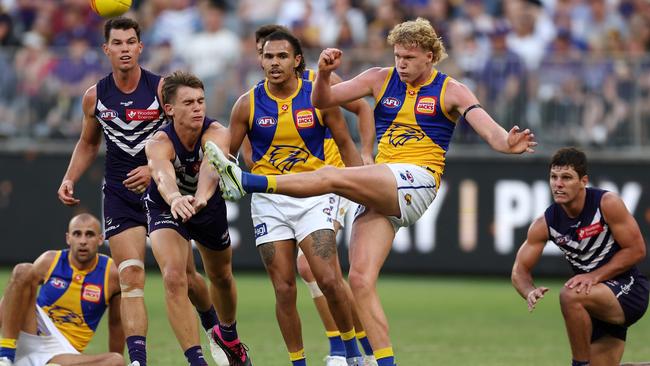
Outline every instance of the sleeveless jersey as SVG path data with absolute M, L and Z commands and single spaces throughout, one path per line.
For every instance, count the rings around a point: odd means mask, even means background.
M 161 77 L 141 68 L 141 77 L 135 90 L 129 94 L 122 93 L 117 87 L 111 73 L 96 84 L 97 98 L 95 113 L 97 120 L 101 123 L 106 141 L 105 179 L 108 186 L 114 191 L 126 198 L 139 201 L 139 195 L 128 190 L 122 183 L 127 177 L 127 173 L 137 167 L 147 164 L 144 147 L 148 139 L 164 122 L 164 113 L 157 94 L 158 85 Z
M 605 264 L 621 249 L 619 245 L 614 239 L 611 231 L 601 212 L 600 207 L 601 198 L 606 191 L 594 188 L 586 188 L 585 204 L 579 216 L 575 218 L 569 217 L 561 206 L 555 203 L 548 207 L 544 214 L 548 230 L 549 237 L 564 253 L 574 272 L 579 273 L 591 272 Z M 632 271 L 636 271 L 636 267 L 632 267 Z
M 374 113 L 378 146 L 377 163 L 408 163 L 421 166 L 432 172 L 438 184 L 444 171 L 445 157 L 456 123 L 444 108 L 444 94 L 449 77 L 435 69 L 429 79 L 422 85 L 414 87 L 400 80 L 398 73 L 391 67 L 376 101 Z
M 176 180 L 179 190 L 183 195 L 192 195 L 196 192 L 199 176 L 199 171 L 203 156 L 202 146 L 201 141 L 203 134 L 215 120 L 210 119 L 206 117 L 204 120 L 201 133 L 192 151 L 190 151 L 185 148 L 179 138 L 174 127 L 173 122 L 167 124 L 160 129 L 167 134 L 173 145 L 175 154 L 174 158 L 172 162 L 175 172 Z M 156 203 L 167 205 L 159 191 L 156 182 L 152 179 L 150 186 L 148 190 L 147 198 Z M 214 195 L 219 195 L 218 192 Z
M 345 166 L 343 162 L 337 145 L 331 134 L 330 129 L 326 127 L 324 147 L 325 151 L 325 163 L 332 166 L 339 167 L 343 167 Z M 303 73 L 303 79 L 305 79 L 313 82 L 315 78 L 316 73 L 310 69 L 306 69 Z
M 48 315 L 57 328 L 66 338 L 74 348 L 81 352 L 85 349 L 93 336 L 110 300 L 106 296 L 106 292 L 109 282 L 109 276 L 112 259 L 106 255 L 98 254 L 95 265 L 91 268 L 86 270 L 80 270 L 74 267 L 69 258 L 69 250 L 62 250 L 57 252 L 55 259 L 48 271 L 44 282 L 39 291 L 37 303 Z
M 325 131 L 320 110 L 314 108 L 311 102 L 312 83 L 308 80 L 298 79 L 298 88 L 292 95 L 285 99 L 276 98 L 269 92 L 267 81 L 260 81 L 249 93 L 251 110 L 249 116 L 249 129 L 248 136 L 252 147 L 253 173 L 265 175 L 278 175 L 317 170 L 325 165 L 324 146 Z

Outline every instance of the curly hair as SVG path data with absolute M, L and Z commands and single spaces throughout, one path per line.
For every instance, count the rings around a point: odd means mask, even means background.
M 401 23 L 395 26 L 390 32 L 387 39 L 390 45 L 400 45 L 409 47 L 414 46 L 419 47 L 426 51 L 431 51 L 433 54 L 433 63 L 434 65 L 447 57 L 446 50 L 441 38 L 437 34 L 428 20 L 419 17 L 415 20 L 412 20 Z

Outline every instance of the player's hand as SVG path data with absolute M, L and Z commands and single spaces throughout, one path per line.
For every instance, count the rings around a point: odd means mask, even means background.
M 207 200 L 203 198 L 199 197 L 194 197 L 194 199 L 193 203 L 192 203 L 196 213 L 197 213 L 207 205 Z
M 62 180 L 62 182 L 57 192 L 59 200 L 65 205 L 69 206 L 73 206 L 79 204 L 80 200 L 74 197 L 74 182 L 68 179 Z
M 571 289 L 575 289 L 576 293 L 581 293 L 583 290 L 586 295 L 589 295 L 591 288 L 595 285 L 599 283 L 599 281 L 596 276 L 592 273 L 583 273 L 585 274 L 580 274 L 572 277 L 565 283 L 565 287 Z
M 331 72 L 335 70 L 340 66 L 341 62 L 342 51 L 338 49 L 334 48 L 327 48 L 321 52 L 318 63 L 318 68 L 319 72 Z
M 173 199 L 170 205 L 171 209 L 172 216 L 176 219 L 180 218 L 184 222 L 188 221 L 196 212 L 193 206 L 194 198 L 192 195 L 186 195 L 182 196 L 178 196 Z
M 544 295 L 549 289 L 545 287 L 538 287 L 533 290 L 529 292 L 526 298 L 527 303 L 529 312 L 531 312 L 534 310 L 536 303 L 544 297 Z
M 145 165 L 137 167 L 127 174 L 127 179 L 123 181 L 124 186 L 131 191 L 137 194 L 141 194 L 145 192 L 146 189 L 150 183 L 151 179 L 151 175 L 149 167 Z
M 533 148 L 537 145 L 534 134 L 528 129 L 521 131 L 519 126 L 514 126 L 508 133 L 507 142 L 509 149 L 509 153 L 515 153 L 520 154 L 526 152 L 531 153 L 535 152 Z

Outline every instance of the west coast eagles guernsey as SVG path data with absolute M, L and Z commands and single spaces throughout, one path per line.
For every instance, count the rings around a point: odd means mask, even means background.
M 394 68 L 390 68 L 379 95 L 376 99 L 374 114 L 378 147 L 376 163 L 408 163 L 422 166 L 432 173 L 439 185 L 441 176 L 444 172 L 445 158 L 456 124 L 453 119 L 444 108 L 444 95 L 449 76 L 434 69 L 430 78 L 423 84 L 415 87 L 401 81 L 398 74 Z
M 323 123 L 321 112 L 311 104 L 312 83 L 308 80 L 298 79 L 298 86 L 295 92 L 285 99 L 277 98 L 270 93 L 267 80 L 261 81 L 249 92 L 250 102 L 249 127 L 248 135 L 252 148 L 252 159 L 254 164 L 251 170 L 254 174 L 271 175 L 289 174 L 316 170 L 326 165 L 325 161 L 324 142 L 326 128 Z
M 343 162 L 337 145 L 333 137 L 329 128 L 326 128 L 325 137 L 324 147 L 325 151 L 325 161 L 327 165 L 338 167 L 343 167 L 345 166 Z M 303 79 L 305 79 L 313 82 L 315 78 L 315 72 L 310 69 L 306 69 L 303 74 Z
M 110 300 L 106 295 L 112 258 L 101 254 L 97 255 L 95 264 L 88 270 L 78 270 L 70 261 L 69 250 L 61 250 L 56 253 L 55 259 L 49 269 L 44 282 L 39 291 L 37 303 L 49 317 L 57 328 L 61 332 L 74 348 L 81 352 L 85 349 L 93 336 Z

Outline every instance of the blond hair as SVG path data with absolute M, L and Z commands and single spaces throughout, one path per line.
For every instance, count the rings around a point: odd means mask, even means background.
M 390 32 L 387 39 L 389 44 L 393 46 L 397 44 L 408 47 L 419 47 L 426 51 L 431 51 L 433 54 L 433 65 L 447 57 L 446 50 L 441 38 L 437 34 L 428 20 L 419 17 L 415 20 L 412 20 L 401 23 L 395 26 Z

